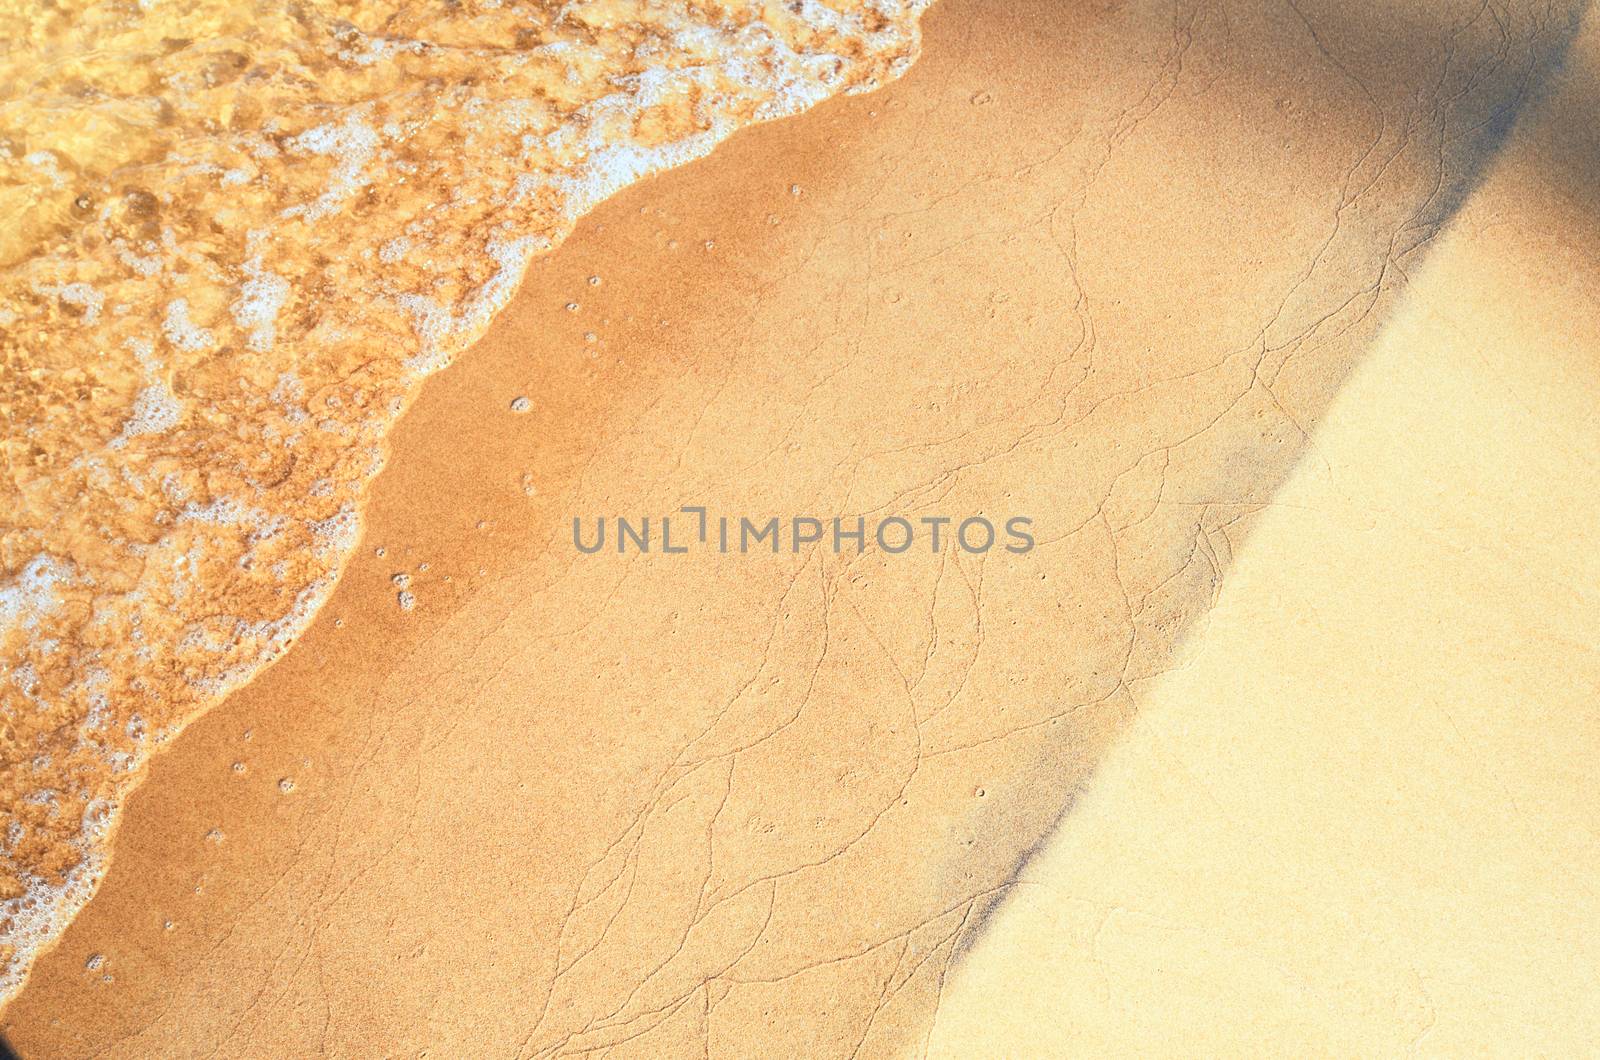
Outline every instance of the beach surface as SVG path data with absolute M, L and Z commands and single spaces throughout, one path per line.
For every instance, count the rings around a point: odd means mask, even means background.
M 1427 1041 L 1427 972 L 1394 987 L 1422 924 L 1542 894 L 1543 909 L 1484 948 L 1430 952 L 1483 957 L 1458 982 L 1495 989 L 1494 956 L 1561 954 L 1580 978 L 1548 1004 L 1575 1042 L 1593 952 L 1559 948 L 1593 901 L 1578 870 L 1549 886 L 1541 849 L 1592 865 L 1594 824 L 1567 783 L 1592 753 L 1592 561 L 1580 554 L 1595 454 L 1580 417 L 1592 404 L 1592 304 L 1592 156 L 1571 136 L 1560 160 L 1514 155 L 1529 111 L 1566 130 L 1574 107 L 1531 108 L 1577 32 L 1575 9 L 1517 4 L 1076 5 L 943 0 L 923 18 L 923 55 L 898 82 L 739 133 L 706 158 L 627 188 L 587 215 L 560 249 L 536 261 L 483 340 L 427 383 L 396 428 L 344 578 L 290 652 L 156 755 L 123 815 L 107 879 L 0 1020 L 22 1055 L 873 1056 L 1222 1051 L 1293 1042 L 1318 1052 L 1391 1047 L 1379 1023 Z M 686 507 L 754 518 L 1031 518 L 1033 549 L 800 549 L 587 554 L 573 546 L 572 519 L 675 515 Z M 1429 904 L 1394 873 L 1453 878 L 1513 858 L 1501 886 Z M 1522 1008 L 1452 1026 L 1438 1047 L 1495 1050 Z M 1378 620 L 1417 599 L 1396 576 L 1365 597 L 1348 580 L 1374 562 L 1428 582 L 1436 594 L 1389 626 Z M 1343 914 L 1375 887 L 1387 934 Z M 1360 656 L 1397 643 L 1390 670 L 1360 686 Z M 1312 1019 L 1286 981 L 1341 998 Z M 1494 294 L 1534 274 L 1524 318 Z M 1490 761 L 1516 810 L 1488 814 Z M 1447 647 L 1489 671 L 1440 666 L 1429 636 Z M 1564 85 L 1598 68 L 1580 37 Z M 1530 999 L 1553 980 L 1548 961 L 1517 981 Z M 1173 1030 L 1183 1012 L 1215 1035 L 1199 1043 Z M 1533 810 L 1510 789 L 1523 779 L 1555 808 Z M 1467 456 L 1495 456 L 1497 494 Z M 1567 651 L 1518 655 L 1518 636 Z M 1268 886 L 1287 864 L 1305 889 Z M 1464 986 L 1439 1011 L 1473 1006 Z
M 936 1057 L 1150 1055 L 1583 1056 L 1599 1034 L 1600 950 L 1587 926 L 1600 920 L 1600 790 L 1593 765 L 1599 739 L 1600 433 L 1597 429 L 1600 269 L 1591 250 L 1600 234 L 1600 141 L 1589 122 L 1600 61 L 1600 24 L 1589 21 L 1549 99 L 1522 120 L 1489 176 L 1419 271 L 1399 311 L 1319 426 L 1307 455 L 1241 551 L 1201 635 L 1186 645 L 1181 666 L 1154 686 L 1083 800 L 1031 864 L 947 988 L 927 1049 Z

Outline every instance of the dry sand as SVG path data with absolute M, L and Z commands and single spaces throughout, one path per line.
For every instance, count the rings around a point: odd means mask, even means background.
M 1395 334 L 1421 328 L 1410 282 L 1522 100 L 1567 42 L 1566 13 L 1447 4 L 1193 7 L 952 2 L 927 16 L 925 56 L 900 84 L 739 135 L 709 159 L 630 189 L 595 212 L 529 279 L 482 344 L 432 382 L 399 427 L 358 558 L 308 634 L 276 667 L 194 725 L 153 767 L 125 817 L 108 881 L 6 1013 L 3 1028 L 25 1055 L 563 1055 L 889 1055 L 919 1048 L 931 1027 L 955 1055 L 1018 1055 L 1085 1042 L 1172 1050 L 1173 1037 L 1136 1038 L 1108 1000 L 1093 1039 L 1063 1037 L 1051 993 L 1017 994 L 1029 980 L 1071 983 L 1075 934 L 1033 966 L 1005 944 L 1023 906 L 1016 874 L 1064 820 L 1038 871 L 1098 849 L 1107 889 L 1187 886 L 1176 857 L 1141 875 L 1114 843 L 1195 793 L 1138 753 L 1192 703 L 1224 714 L 1265 744 L 1250 704 L 1171 677 L 1180 638 L 1221 673 L 1263 667 L 1298 599 L 1229 606 L 1304 568 L 1273 502 L 1352 367 L 1380 343 L 1355 392 L 1379 394 Z M 1032 515 L 1040 546 L 1027 554 L 577 556 L 568 536 L 573 515 L 659 514 L 687 504 L 747 514 Z M 1314 927 L 1359 952 L 1330 987 L 1359 1000 L 1388 940 L 1333 916 Z M 1414 825 L 1432 804 L 1374 767 L 1372 801 Z M 1015 1016 L 1050 1036 L 961 1044 L 1015 995 Z M 1357 729 L 1313 712 L 1329 742 L 1387 747 L 1380 703 Z M 1503 281 L 1468 264 L 1426 274 L 1435 301 Z M 1213 1006 L 1217 1045 L 1246 1045 L 1263 1025 Z M 1258 1007 L 1225 954 L 1205 969 L 1250 1016 Z M 1306 466 L 1345 466 L 1346 410 Z M 1209 857 L 1227 804 L 1177 831 Z M 1582 349 L 1542 396 L 1581 404 Z M 1108 746 L 1129 739 L 1084 804 L 1085 839 L 1073 808 Z M 1331 842 L 1298 848 L 1312 877 L 1347 853 Z M 1349 510 L 1331 505 L 1327 535 L 1360 554 Z M 1289 749 L 1311 701 L 1273 702 Z M 1263 565 L 1236 572 L 1234 553 L 1260 531 Z M 1171 1016 L 1148 976 L 1128 1004 Z M 1283 906 L 1264 907 L 1260 930 L 1291 931 Z M 1157 963 L 1172 937 L 1151 931 L 1141 957 Z M 1451 748 L 1413 726 L 1406 746 Z M 1398 511 L 1432 479 L 1385 498 Z M 1522 732 L 1502 717 L 1477 740 Z
M 928 1050 L 936 1057 L 1155 1055 L 1393 1056 L 1587 1056 L 1600 1038 L 1600 892 L 1600 785 L 1592 765 L 1600 739 L 1600 430 L 1597 426 L 1600 280 L 1600 138 L 1592 128 L 1594 72 L 1600 70 L 1600 22 L 1590 19 L 1558 94 L 1518 135 L 1421 270 L 1397 313 L 1318 429 L 1306 459 L 1257 525 L 1182 666 L 1141 697 L 1139 715 L 1045 851 L 1029 866 L 946 990 Z

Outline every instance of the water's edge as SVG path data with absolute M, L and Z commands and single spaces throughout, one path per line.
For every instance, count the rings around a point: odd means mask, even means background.
M 440 66 L 470 87 L 451 112 L 473 128 L 428 143 L 498 143 L 515 130 L 529 169 L 498 166 L 468 210 L 454 211 L 464 170 L 433 155 L 381 146 L 426 139 L 442 108 L 383 114 L 416 71 L 389 70 L 377 100 L 309 101 L 298 133 L 258 116 L 259 144 L 232 133 L 221 150 L 254 156 L 255 172 L 200 160 L 192 142 L 180 142 L 161 164 L 184 170 L 163 188 L 159 170 L 131 189 L 127 159 L 94 174 L 95 133 L 46 147 L 33 138 L 8 176 L 37 199 L 76 191 L 67 214 L 89 201 L 84 237 L 28 231 L 35 248 L 0 247 L 0 320 L 6 373 L 23 393 L 23 426 L 4 444 L 46 454 L 38 479 L 0 484 L 21 518 L 0 537 L 0 671 L 4 680 L 7 832 L 0 920 L 0 1011 L 23 988 L 29 970 L 94 894 L 109 867 L 121 810 L 159 748 L 282 655 L 326 603 L 360 540 L 369 485 L 387 459 L 386 437 L 428 377 L 477 341 L 517 289 L 531 260 L 560 246 L 578 219 L 617 191 L 654 173 L 702 157 L 739 128 L 797 114 L 838 93 L 871 89 L 910 68 L 925 0 L 860 6 L 850 17 L 802 3 L 793 26 L 676 26 L 670 38 L 681 50 L 639 70 L 603 70 L 619 54 L 634 62 L 649 48 L 547 40 L 532 51 L 564 55 L 589 46 L 600 86 L 535 142 L 504 115 L 550 89 L 474 107 L 471 49 L 364 35 L 363 70 L 441 51 Z M 230 232 L 215 240 L 181 198 L 197 168 Z M 94 397 L 111 396 L 76 420 L 58 412 L 73 401 L 58 384 L 89 362 Z M 391 215 L 363 216 L 370 190 L 383 178 L 416 188 Z M 38 88 L 0 109 L 0 128 L 24 126 L 17 112 L 60 100 Z M 337 26 L 328 31 L 350 53 L 359 43 Z M 254 202 L 244 190 L 259 182 L 278 187 Z M 234 115 L 252 97 L 245 91 L 221 105 Z M 256 447 L 289 452 L 252 466 Z M 301 190 L 288 170 L 316 169 Z M 97 42 L 92 23 L 74 41 Z M 358 281 L 341 290 L 326 275 Z M 218 62 L 214 45 L 195 61 Z M 436 163 L 437 180 L 416 177 Z

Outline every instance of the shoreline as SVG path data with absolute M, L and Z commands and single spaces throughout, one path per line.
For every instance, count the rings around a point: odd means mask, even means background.
M 1400 297 L 1393 234 L 1473 166 L 1472 146 L 1416 138 L 1404 120 L 1434 105 L 1478 112 L 1431 63 L 1431 40 L 1365 56 L 1382 122 L 1291 13 L 1172 26 L 1155 6 L 1090 12 L 945 0 L 926 16 L 924 56 L 901 83 L 747 131 L 705 159 L 627 189 L 579 222 L 571 241 L 537 262 L 479 346 L 429 383 L 393 433 L 394 456 L 368 496 L 366 534 L 332 598 L 288 655 L 193 725 L 152 767 L 105 885 L 0 1024 L 21 1046 L 78 1056 L 119 1043 L 153 1052 L 455 1047 L 526 1055 L 628 1045 L 659 1056 L 718 1043 L 745 1055 L 790 1044 L 889 1056 L 926 1031 L 947 979 L 1020 864 L 1071 808 L 1185 637 L 1200 635 L 1237 549 L 1304 454 L 1305 437 Z M 1007 564 L 952 550 L 858 557 L 786 549 L 730 564 L 715 555 L 582 557 L 561 546 L 573 512 L 674 511 L 686 503 L 739 512 L 1036 514 L 1037 548 Z M 1459 31 L 1461 53 L 1484 59 L 1479 92 L 1515 85 L 1483 27 Z M 1305 128 L 1308 108 L 1331 100 L 1323 126 Z
M 301 547 L 323 563 L 313 574 L 301 574 L 291 601 L 264 605 L 230 585 L 243 616 L 234 616 L 234 636 L 211 656 L 191 650 L 213 635 L 198 636 L 208 618 L 225 619 L 228 615 L 205 616 L 171 645 L 133 602 L 166 590 L 178 602 L 204 561 L 216 560 L 201 542 L 191 545 L 168 584 L 146 584 L 149 560 L 135 590 L 106 607 L 103 597 L 115 598 L 115 591 L 94 597 L 92 626 L 104 626 L 118 619 L 100 613 L 120 602 L 132 609 L 123 638 L 110 638 L 110 643 L 141 642 L 130 672 L 122 672 L 104 657 L 115 650 L 104 643 L 77 646 L 70 616 L 87 605 L 83 599 L 60 600 L 66 589 L 80 583 L 115 582 L 114 572 L 96 571 L 91 563 L 82 573 L 72 558 L 61 568 L 44 550 L 6 589 L 8 649 L 4 667 L 25 696 L 63 716 L 49 733 L 31 733 L 53 751 L 34 754 L 35 773 L 64 751 L 48 741 L 72 725 L 82 731 L 71 753 L 77 775 L 93 772 L 85 766 L 98 753 L 112 774 L 74 797 L 82 804 L 82 826 L 76 834 L 55 835 L 61 789 L 46 782 L 25 800 L 15 790 L 6 792 L 14 833 L 5 847 L 4 937 L 0 941 L 0 1013 L 23 986 L 30 967 L 56 940 L 98 889 L 111 859 L 122 805 L 143 780 L 150 760 L 192 723 L 269 668 L 310 627 L 335 590 L 364 531 L 364 511 L 372 483 L 389 456 L 388 437 L 416 399 L 422 382 L 473 346 L 518 289 L 531 263 L 561 246 L 578 220 L 623 188 L 660 172 L 703 157 L 740 129 L 797 115 L 835 94 L 897 78 L 915 59 L 918 47 L 917 19 L 930 0 L 913 0 L 902 8 L 890 7 L 874 16 L 885 23 L 854 57 L 861 70 L 835 55 L 832 71 L 815 84 L 805 82 L 806 57 L 787 49 L 780 37 L 764 42 L 756 32 L 742 34 L 771 67 L 762 76 L 779 79 L 775 87 L 745 71 L 738 87 L 758 100 L 753 113 L 738 119 L 738 96 L 696 110 L 694 122 L 710 116 L 710 127 L 687 137 L 647 146 L 626 138 L 608 142 L 594 129 L 630 116 L 638 123 L 659 100 L 636 101 L 623 92 L 614 92 L 580 109 L 574 121 L 589 128 L 587 150 L 579 154 L 579 165 L 519 173 L 514 188 L 499 188 L 507 215 L 482 249 L 498 270 L 473 284 L 451 305 L 441 306 L 429 297 L 385 291 L 373 298 L 372 313 L 394 301 L 410 311 L 414 355 L 405 360 L 402 377 L 368 391 L 358 386 L 348 394 L 358 408 L 387 393 L 388 416 L 356 421 L 357 435 L 366 440 L 371 466 L 340 483 L 352 495 L 326 518 L 287 522 L 297 531 L 311 531 L 312 547 Z M 312 156 L 333 156 L 339 162 L 329 184 L 312 205 L 302 203 L 279 212 L 278 224 L 290 223 L 297 215 L 311 221 L 329 214 L 337 203 L 371 179 L 358 179 L 371 160 L 377 136 L 353 116 L 340 127 L 322 123 L 287 142 Z M 270 353 L 290 287 L 281 275 L 263 270 L 263 230 L 251 230 L 247 241 L 255 256 L 242 265 L 247 278 L 230 310 L 237 326 L 248 331 L 248 348 L 256 354 Z M 156 377 L 161 365 L 151 341 L 135 336 L 124 341 L 150 378 L 132 402 L 132 416 L 106 448 L 119 451 L 141 435 L 161 435 L 184 424 L 184 406 L 173 393 L 170 382 Z M 192 502 L 174 520 L 229 526 L 243 522 L 255 530 L 237 566 L 248 571 L 260 566 L 253 544 L 278 537 L 286 519 L 223 494 L 201 507 Z M 163 328 L 169 343 L 181 351 L 204 354 L 216 347 L 217 321 L 204 328 L 190 319 L 189 297 L 179 297 L 169 303 Z M 555 219 L 508 242 L 503 237 L 517 206 L 529 198 L 549 199 L 555 195 Z M 59 288 L 59 297 L 86 326 L 100 320 L 107 297 L 89 284 L 73 283 Z M 96 748 L 111 702 L 125 696 L 138 703 L 127 720 L 126 748 L 113 739 L 111 749 Z M 289 423 L 298 424 L 309 418 L 306 409 L 291 407 L 304 393 L 293 362 L 272 394 L 281 400 Z M 123 188 L 124 213 L 148 218 L 161 207 L 156 195 Z M 392 268 L 406 259 L 411 241 L 401 234 L 385 244 L 378 256 Z M 39 671 L 61 670 L 58 648 L 64 641 L 76 647 L 65 685 L 52 674 L 48 682 Z M 264 440 L 279 441 L 279 423 L 252 423 L 247 416 L 232 425 L 235 433 L 260 429 Z M 190 488 L 169 471 L 160 488 L 174 505 L 187 499 Z M 143 489 L 138 468 L 160 459 L 160 450 L 123 465 L 123 478 Z M 4 527 L 6 551 L 14 553 L 28 537 L 20 514 L 18 526 Z M 157 553 L 171 542 L 165 537 L 128 546 L 137 555 Z M 309 483 L 311 496 L 325 496 L 335 491 L 334 475 Z M 24 822 L 24 803 L 49 802 L 49 815 Z M 104 483 L 91 477 L 72 507 L 82 507 L 87 495 L 105 492 Z M 277 481 L 285 481 L 308 453 L 303 449 L 287 453 L 287 468 Z M 54 844 L 30 859 L 14 849 L 23 842 Z M 221 178 L 222 185 L 249 183 L 246 170 L 228 171 Z M 74 452 L 71 466 L 95 464 L 98 453 Z M 110 304 L 110 317 L 126 317 L 136 304 Z M 182 680 L 165 686 L 158 683 L 167 670 L 181 671 Z M 135 260 L 135 272 L 148 281 L 155 267 Z M 328 407 L 341 407 L 340 384 L 327 394 Z M 171 527 L 171 511 L 157 511 L 152 523 Z M 335 423 L 332 432 L 349 439 L 352 425 Z M 8 328 L 20 320 L 14 311 L 1 305 Z M 217 212 L 236 224 L 237 203 Z M 14 264 L 21 248 L 6 246 L 6 264 Z M 70 348 L 69 334 L 58 327 L 54 338 Z M 846 20 L 828 27 L 837 34 L 853 28 Z M 250 499 L 270 507 L 259 485 Z M 228 559 L 226 545 L 213 541 L 211 550 Z M 393 120 L 384 126 L 385 135 L 402 135 Z M 7 726 L 7 744 L 25 743 Z M 221 406 L 206 413 L 226 418 L 230 413 Z M 173 243 L 171 227 L 163 230 L 163 241 Z M 756 25 L 771 39 L 774 32 L 759 21 Z M 114 495 L 100 507 L 117 509 Z M 272 569 L 288 568 L 281 554 Z M 154 293 L 138 289 L 147 305 Z M 285 444 L 292 447 L 301 437 L 295 432 Z M 40 840 L 28 833 L 50 833 L 50 839 Z M 366 375 L 369 365 L 361 364 L 354 374 Z M 234 113 L 232 103 L 224 104 L 224 116 Z M 448 205 L 442 200 L 429 204 L 430 210 Z M 112 216 L 108 208 L 100 213 L 102 222 Z M 737 55 L 718 57 L 735 63 Z

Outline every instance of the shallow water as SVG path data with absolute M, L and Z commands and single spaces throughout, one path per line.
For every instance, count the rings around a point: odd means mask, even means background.
M 528 259 L 555 246 L 586 209 L 647 173 L 700 156 L 741 126 L 797 112 L 838 92 L 872 89 L 914 61 L 924 0 L 796 0 L 790 3 L 317 2 L 240 5 L 211 0 L 35 4 L 0 1 L 0 571 L 0 792 L 7 827 L 0 848 L 0 1004 L 18 990 L 31 962 L 89 897 L 102 873 L 117 811 L 153 749 L 288 647 L 326 597 L 358 537 L 363 490 L 384 461 L 383 437 L 421 380 L 472 342 L 515 289 Z

